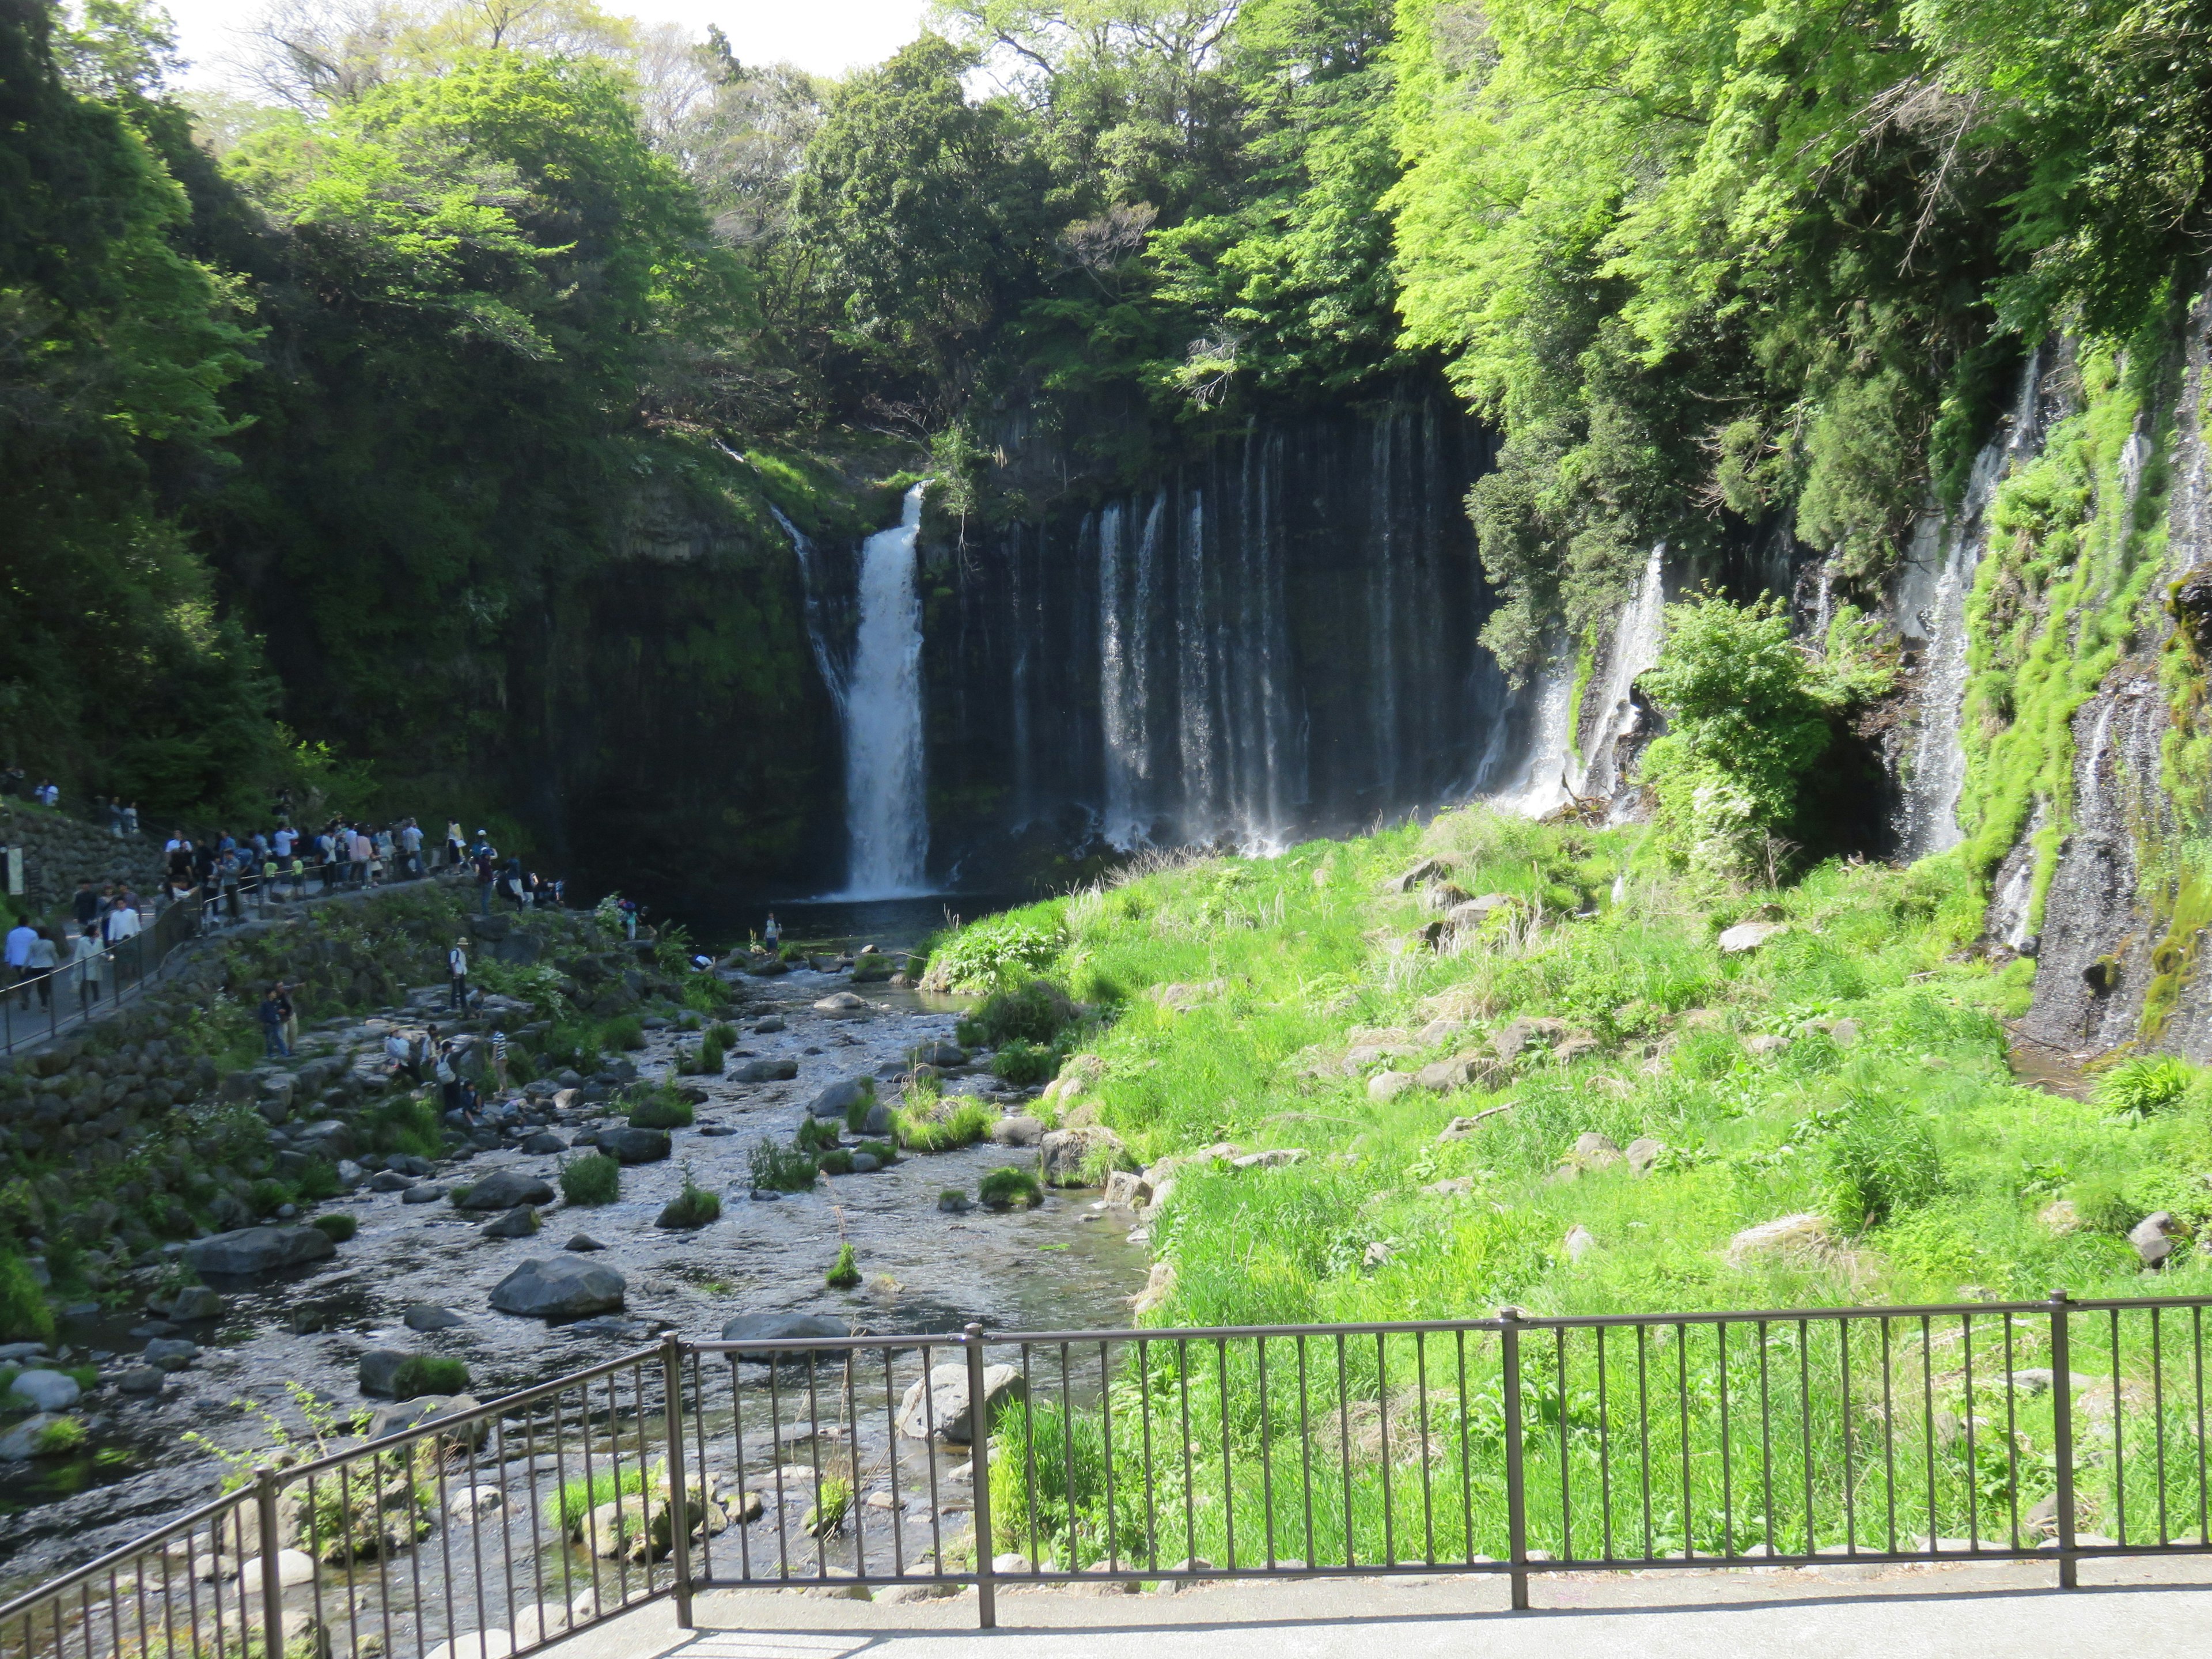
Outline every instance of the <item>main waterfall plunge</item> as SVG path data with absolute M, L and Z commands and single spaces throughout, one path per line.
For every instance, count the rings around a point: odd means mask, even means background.
M 840 651 L 824 617 L 829 608 L 811 542 L 778 514 L 799 556 L 805 581 L 808 630 L 817 664 L 836 706 L 842 731 L 848 859 L 846 888 L 837 898 L 868 899 L 916 896 L 930 890 L 926 870 L 928 846 L 921 680 L 922 635 L 915 564 L 925 484 L 916 483 L 904 494 L 900 524 L 867 537 L 861 549 L 857 586 L 857 621 L 849 656 Z

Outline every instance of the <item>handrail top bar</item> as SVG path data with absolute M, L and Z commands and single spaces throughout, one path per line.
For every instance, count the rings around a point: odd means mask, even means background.
M 689 1351 L 704 1354 L 744 1358 L 760 1354 L 790 1355 L 795 1359 L 817 1352 L 862 1352 L 901 1347 L 936 1346 L 957 1348 L 963 1345 L 967 1338 L 958 1332 L 854 1335 L 842 1337 L 787 1336 L 780 1338 L 685 1341 L 683 1345 Z
M 306 1462 L 275 1471 L 280 1486 L 289 1486 L 331 1471 L 347 1463 L 384 1455 L 428 1437 L 446 1433 L 485 1419 L 500 1417 L 550 1394 L 565 1391 L 659 1356 L 662 1344 L 654 1344 L 562 1376 L 488 1400 L 471 1411 L 434 1416 L 406 1429 Z
M 42 1584 L 0 1604 L 0 1624 L 27 1613 L 79 1583 L 157 1550 L 177 1534 L 188 1531 L 228 1510 L 240 1509 L 255 1500 L 251 1486 L 236 1487 L 76 1568 L 63 1572 Z M 220 1553 L 210 1551 L 210 1559 Z

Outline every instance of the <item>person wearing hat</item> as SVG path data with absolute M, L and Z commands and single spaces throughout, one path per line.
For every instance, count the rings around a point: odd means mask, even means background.
M 450 1008 L 455 1012 L 465 1012 L 468 999 L 466 939 L 457 938 L 448 954 L 450 984 Z

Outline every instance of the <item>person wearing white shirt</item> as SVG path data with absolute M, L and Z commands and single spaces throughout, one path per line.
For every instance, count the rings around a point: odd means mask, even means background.
M 29 1008 L 31 994 L 27 981 L 32 977 L 28 969 L 32 949 L 38 938 L 36 931 L 26 921 L 20 921 L 7 933 L 4 947 L 4 961 L 11 979 L 21 987 L 21 1006 Z
M 291 855 L 295 836 L 295 833 L 289 827 L 279 827 L 274 833 L 272 840 L 273 849 L 279 860 L 289 860 Z
M 87 924 L 75 941 L 70 964 L 75 972 L 80 995 L 81 1011 L 88 1012 L 99 999 L 104 961 L 103 950 L 94 925 Z
M 450 979 L 450 1006 L 457 1012 L 465 1012 L 468 997 L 467 976 L 468 963 L 465 940 L 457 939 L 449 952 L 448 961 Z
M 51 1007 L 53 981 L 52 977 L 59 963 L 58 944 L 46 930 L 39 929 L 30 947 L 26 969 L 28 977 L 36 983 L 42 1007 Z

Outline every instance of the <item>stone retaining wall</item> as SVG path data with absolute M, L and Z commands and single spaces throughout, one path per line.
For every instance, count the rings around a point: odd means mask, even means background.
M 0 847 L 22 847 L 26 891 L 11 901 L 35 918 L 43 918 L 67 906 L 79 880 L 131 882 L 143 896 L 150 894 L 162 878 L 163 864 L 160 843 L 144 836 L 118 839 L 102 828 L 49 811 L 11 804 L 0 804 Z

